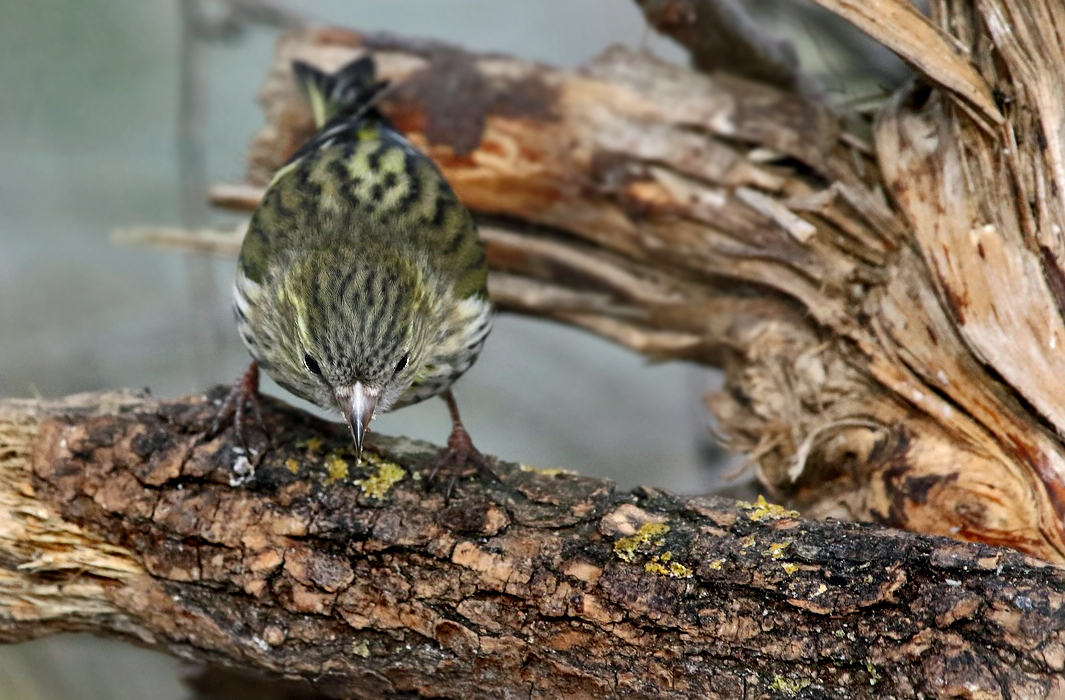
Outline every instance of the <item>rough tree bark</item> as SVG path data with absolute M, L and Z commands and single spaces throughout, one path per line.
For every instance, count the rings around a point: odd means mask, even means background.
M 251 470 L 231 430 L 213 439 L 203 434 L 218 407 L 218 397 L 160 401 L 128 394 L 91 394 L 54 401 L 0 401 L 0 641 L 18 641 L 62 631 L 85 631 L 125 638 L 186 658 L 305 681 L 329 698 L 604 698 L 1055 698 L 1065 696 L 1065 570 L 1009 550 L 855 524 L 804 521 L 779 506 L 702 497 L 678 498 L 649 488 L 618 494 L 608 482 L 499 464 L 503 483 L 462 481 L 450 501 L 418 480 L 420 467 L 436 453 L 432 446 L 385 438 L 363 466 L 356 466 L 345 431 L 270 400 L 264 418 L 277 444 Z
M 1065 6 L 1055 0 L 934 2 L 931 21 L 918 14 L 907 0 L 819 0 L 897 50 L 923 77 L 887 102 L 873 125 L 841 116 L 784 75 L 775 88 L 718 73 L 700 74 L 619 48 L 575 72 L 433 44 L 340 30 L 291 33 L 281 43 L 262 97 L 269 123 L 253 144 L 248 186 L 216 190 L 216 203 L 240 209 L 253 207 L 263 183 L 310 132 L 310 117 L 291 81 L 289 63 L 296 57 L 331 69 L 360 51 L 374 51 L 383 74 L 397 84 L 382 104 L 389 115 L 435 157 L 464 200 L 486 221 L 485 239 L 495 272 L 491 290 L 502 308 L 576 324 L 656 358 L 686 359 L 724 368 L 726 389 L 707 398 L 731 447 L 749 455 L 772 492 L 809 515 L 859 519 L 1010 546 L 1056 561 L 1065 560 L 1065 407 L 1059 389 L 1065 369 L 1063 242 L 1065 169 L 1065 101 L 1059 88 L 1064 69 Z M 705 52 L 691 28 L 714 2 L 641 2 L 654 22 Z M 780 66 L 775 48 L 764 59 L 770 73 Z

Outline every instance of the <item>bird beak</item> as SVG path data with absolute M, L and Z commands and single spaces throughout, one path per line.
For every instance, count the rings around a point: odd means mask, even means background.
M 361 461 L 364 437 L 370 423 L 374 416 L 378 398 L 376 393 L 371 393 L 361 382 L 357 382 L 351 387 L 338 390 L 336 396 L 338 404 L 352 434 L 356 447 L 357 461 Z

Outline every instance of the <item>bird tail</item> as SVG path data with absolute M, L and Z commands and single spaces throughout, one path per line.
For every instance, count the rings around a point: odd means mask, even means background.
M 346 114 L 354 117 L 361 116 L 375 110 L 374 105 L 380 94 L 388 85 L 388 81 L 377 81 L 376 68 L 372 56 L 363 56 L 347 64 L 336 72 L 330 74 L 301 61 L 293 61 L 293 69 L 297 83 L 311 106 L 317 127 L 320 128 L 337 115 Z

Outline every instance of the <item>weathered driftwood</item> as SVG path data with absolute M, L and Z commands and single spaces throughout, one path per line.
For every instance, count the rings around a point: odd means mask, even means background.
M 1065 560 L 1065 407 L 1059 387 L 1065 372 L 1062 255 L 1065 103 L 1060 86 L 1065 10 L 1056 0 L 933 3 L 933 21 L 916 14 L 906 0 L 820 0 L 900 52 L 937 88 L 915 84 L 887 103 L 873 127 L 840 116 L 802 91 L 784 91 L 720 74 L 704 75 L 619 48 L 575 72 L 429 43 L 328 28 L 289 34 L 281 42 L 262 96 L 268 123 L 253 143 L 248 185 L 215 191 L 216 202 L 238 209 L 253 207 L 265 181 L 311 131 L 310 115 L 293 85 L 289 65 L 294 57 L 332 69 L 361 51 L 374 51 L 383 75 L 396 83 L 382 105 L 390 116 L 436 159 L 463 199 L 489 224 L 485 239 L 493 269 L 492 292 L 502 308 L 557 319 L 592 331 L 656 358 L 686 359 L 724 368 L 727 387 L 707 399 L 732 447 L 749 455 L 773 493 L 813 516 L 855 518 L 1016 547 L 1052 560 Z
M 707 73 L 722 71 L 779 88 L 814 97 L 822 93 L 816 82 L 801 70 L 798 54 L 789 42 L 774 36 L 748 12 L 742 0 L 635 0 L 651 26 L 674 39 L 688 50 L 693 67 Z
M 202 397 L 164 401 L 105 392 L 58 401 L 0 401 L 0 641 L 18 641 L 62 631 L 86 631 L 128 639 L 190 659 L 309 682 L 328 697 L 736 698 L 751 697 L 887 698 L 1056 698 L 1065 693 L 1065 570 L 1012 551 L 855 524 L 803 521 L 778 506 L 671 496 L 648 488 L 620 494 L 606 481 L 498 465 L 503 482 L 461 481 L 450 502 L 417 479 L 419 467 L 435 453 L 431 446 L 380 438 L 380 455 L 357 467 L 345 432 L 270 400 L 264 416 L 277 444 L 250 470 L 231 429 L 212 439 L 203 434 L 219 405 Z

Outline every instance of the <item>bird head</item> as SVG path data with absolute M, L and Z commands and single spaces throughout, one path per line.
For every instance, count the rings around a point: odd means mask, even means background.
M 275 334 L 283 360 L 271 373 L 284 387 L 326 409 L 340 412 L 349 426 L 360 459 L 364 437 L 374 416 L 387 411 L 418 377 L 428 357 L 431 341 L 440 327 L 430 293 L 417 266 L 411 260 L 387 253 L 350 255 L 334 250 L 304 256 L 288 270 L 278 285 L 276 310 L 281 331 Z

